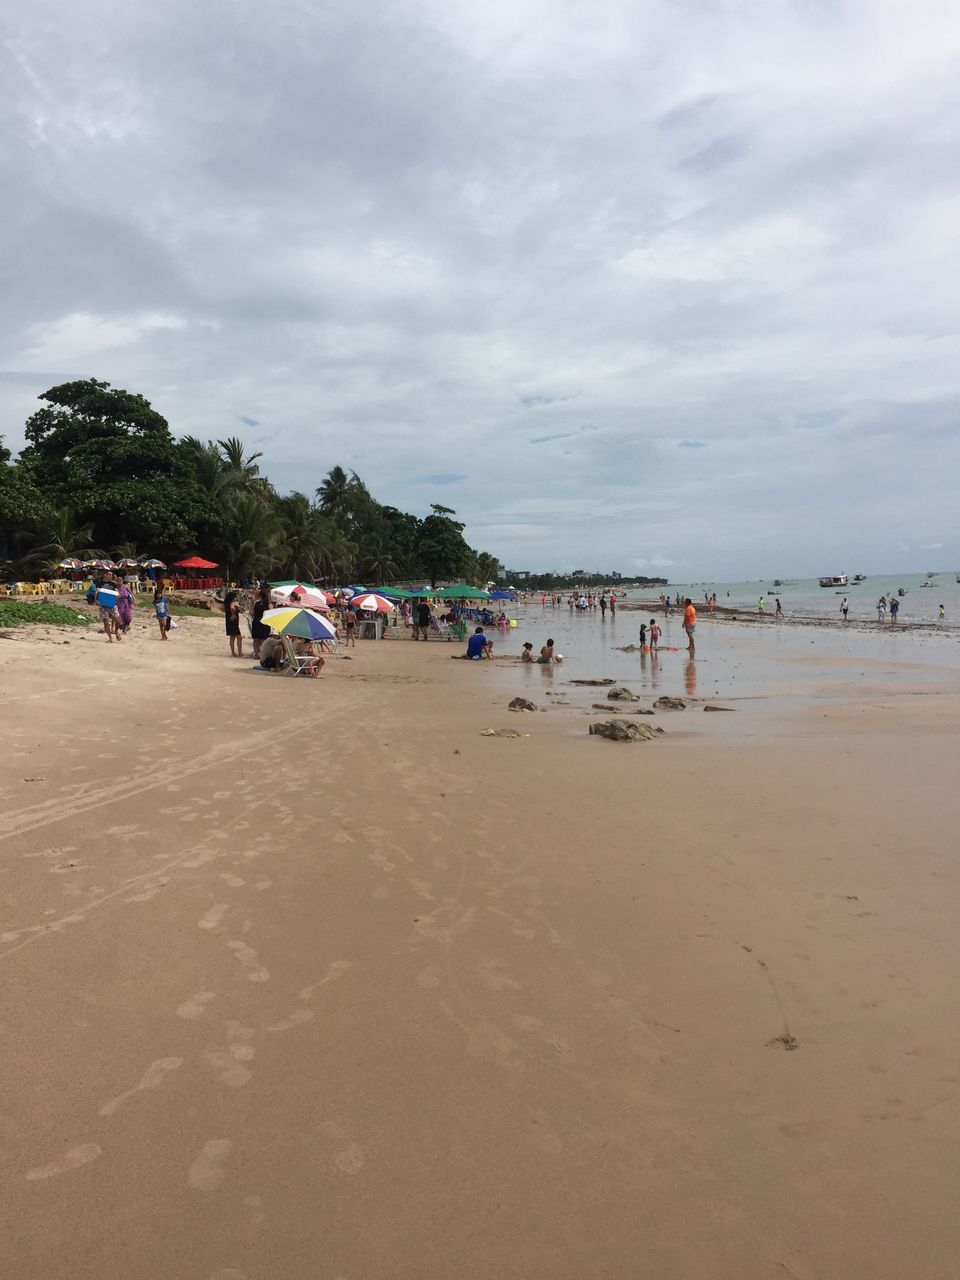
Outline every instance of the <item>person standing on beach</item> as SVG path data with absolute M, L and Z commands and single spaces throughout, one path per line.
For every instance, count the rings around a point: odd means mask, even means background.
M 650 646 L 651 652 L 655 652 L 658 648 L 659 639 L 661 634 L 661 630 L 654 617 L 650 619 Z
M 262 643 L 272 634 L 269 626 L 262 621 L 263 613 L 270 608 L 270 596 L 269 587 L 265 582 L 260 588 L 257 599 L 254 604 L 252 612 L 251 631 L 254 657 L 259 659 Z
M 939 606 L 939 615 L 938 619 L 941 623 L 945 621 L 945 608 L 942 602 Z
M 896 624 L 898 620 L 899 604 L 899 600 L 895 597 L 891 597 L 890 604 L 891 624 Z
M 779 597 L 776 597 L 775 602 L 776 606 L 775 611 L 775 619 L 783 619 L 783 612 L 781 602 Z
M 606 598 L 603 594 L 601 594 L 599 600 L 602 619 L 605 619 L 607 605 Z
M 231 655 L 242 658 L 242 639 L 240 615 L 239 592 L 235 589 L 228 592 L 224 600 L 225 630 L 226 634 L 229 639 Z
M 611 618 L 615 617 L 616 611 L 616 600 L 615 596 L 612 591 L 611 593 L 609 605 L 610 606 Z
M 647 644 L 647 624 L 640 624 L 639 641 L 641 652 L 644 652 Z
M 358 616 L 354 608 L 348 604 L 346 612 L 344 616 L 345 634 L 345 647 L 355 647 L 356 640 L 355 634 Z
M 758 613 L 762 616 L 765 612 L 765 603 L 763 595 L 760 595 L 758 603 Z
M 413 640 L 419 639 L 421 634 L 425 642 L 428 638 L 431 616 L 430 606 L 428 600 L 422 599 L 416 605 L 412 635 Z
M 848 611 L 849 609 L 848 598 L 844 596 L 841 603 L 840 609 L 845 623 L 848 621 Z
M 687 597 L 684 602 L 683 628 L 688 638 L 688 652 L 692 658 L 695 653 L 695 640 L 694 636 L 696 624 L 696 611 L 691 598 Z
M 885 596 L 882 594 L 877 603 L 877 617 L 878 623 L 882 623 L 886 614 L 887 601 Z

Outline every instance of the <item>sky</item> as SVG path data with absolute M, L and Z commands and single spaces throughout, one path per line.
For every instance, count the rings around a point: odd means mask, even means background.
M 313 491 L 333 464 L 356 469 L 378 500 L 423 514 L 436 501 L 457 509 L 470 543 L 520 570 L 591 568 L 695 580 L 960 567 L 956 495 L 960 450 L 960 9 L 948 0 L 576 0 L 329 0 L 190 0 L 11 0 L 0 18 L 0 431 L 15 450 L 40 392 L 62 381 L 93 376 L 144 394 L 181 435 L 242 437 L 279 488 Z

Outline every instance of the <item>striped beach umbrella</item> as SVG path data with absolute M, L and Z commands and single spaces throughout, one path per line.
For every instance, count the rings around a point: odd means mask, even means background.
M 354 597 L 350 601 L 351 608 L 374 612 L 379 612 L 383 613 L 390 612 L 396 608 L 395 603 L 378 594 L 369 593 Z
M 58 563 L 57 568 L 73 570 L 83 567 L 83 562 L 76 558 L 66 557 Z
M 165 563 L 158 559 L 146 559 L 140 562 L 143 568 L 166 569 Z
M 105 558 L 99 558 L 97 559 L 87 560 L 83 562 L 83 568 L 97 568 L 107 570 L 114 570 L 117 566 L 113 560 Z
M 306 608 L 296 607 L 282 607 L 265 611 L 262 616 L 263 622 L 279 634 L 316 641 L 330 640 L 337 641 L 336 629 L 333 624 L 319 613 Z
M 117 566 L 122 568 L 135 567 L 133 568 L 139 567 L 139 560 L 127 557 L 121 559 L 117 562 Z

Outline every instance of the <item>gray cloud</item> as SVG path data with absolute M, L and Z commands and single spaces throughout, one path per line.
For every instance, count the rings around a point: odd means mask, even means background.
M 474 10 L 433 1 L 217 6 L 41 0 L 7 21 L 0 80 L 0 178 L 7 193 L 0 314 L 0 425 L 14 447 L 39 392 L 55 381 L 94 375 L 145 392 L 179 432 L 217 438 L 248 428 L 271 424 L 266 464 L 278 485 L 312 490 L 333 462 L 356 468 L 382 500 L 425 510 L 425 486 L 457 483 L 457 506 L 472 542 L 522 564 L 669 562 L 676 576 L 819 573 L 822 562 L 909 569 L 921 541 L 960 561 L 960 544 L 947 519 L 960 452 L 960 341 L 955 320 L 959 23 L 938 0 L 898 8 L 848 0 L 832 5 L 574 4 L 499 0 Z

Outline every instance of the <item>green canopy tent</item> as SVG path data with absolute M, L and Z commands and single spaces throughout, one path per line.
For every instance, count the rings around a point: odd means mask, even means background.
M 481 588 L 474 587 L 461 583 L 437 590 L 434 594 L 438 599 L 449 600 L 490 600 L 490 593 Z

